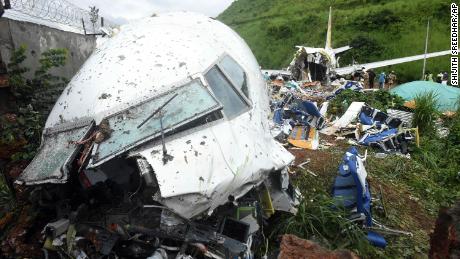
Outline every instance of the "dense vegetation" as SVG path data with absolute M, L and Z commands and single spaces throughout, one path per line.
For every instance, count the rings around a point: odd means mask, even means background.
M 354 60 L 360 63 L 370 62 L 419 54 L 424 52 L 426 29 L 427 20 L 431 21 L 431 31 L 429 41 L 429 52 L 441 51 L 449 49 L 450 39 L 450 1 L 442 0 L 317 0 L 311 1 L 289 0 L 237 0 L 217 18 L 234 28 L 247 42 L 255 54 L 261 66 L 265 68 L 278 68 L 287 67 L 293 56 L 296 44 L 319 47 L 324 47 L 326 35 L 329 6 L 333 7 L 333 48 L 349 45 L 356 48 L 343 54 L 340 60 L 340 64 L 345 65 L 349 64 Z M 410 81 L 421 78 L 423 61 L 409 63 L 381 69 L 386 71 L 395 70 L 401 80 Z M 427 70 L 436 74 L 442 71 L 449 71 L 449 57 L 443 57 L 427 60 Z
M 53 92 L 60 92 L 67 85 L 67 79 L 53 75 L 50 72 L 53 68 L 60 67 L 66 63 L 67 53 L 67 49 L 51 49 L 42 53 L 39 60 L 40 66 L 34 73 L 34 79 L 28 80 L 23 76 L 30 68 L 23 67 L 22 63 L 26 58 L 26 51 L 27 47 L 23 45 L 14 51 L 8 66 L 10 79 L 10 90 L 14 100 L 12 105 L 14 112 L 0 115 L 0 147 L 6 148 L 12 145 L 19 145 L 20 149 L 11 156 L 13 160 L 32 159 L 40 142 L 41 133 L 47 116 L 52 106 L 58 97 Z
M 66 64 L 67 56 L 67 49 L 50 49 L 42 53 L 39 60 L 40 66 L 34 73 L 33 80 L 27 80 L 24 75 L 30 69 L 23 66 L 23 62 L 26 58 L 27 46 L 21 46 L 14 51 L 8 65 L 9 75 L 10 93 L 12 97 L 8 105 L 11 106 L 11 111 L 0 115 L 0 157 L 6 164 L 1 163 L 0 170 L 0 219 L 9 210 L 13 210 L 15 203 L 14 195 L 11 189 L 12 176 L 6 172 L 19 165 L 26 165 L 34 157 L 40 144 L 41 134 L 48 114 L 57 97 L 66 85 L 68 81 L 64 78 L 52 74 L 53 70 Z

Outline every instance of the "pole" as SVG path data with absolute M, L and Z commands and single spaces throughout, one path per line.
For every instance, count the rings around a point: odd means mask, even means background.
M 422 75 L 422 80 L 424 79 L 426 67 L 426 63 L 428 47 L 429 32 L 430 24 L 430 20 L 428 20 L 427 27 L 426 39 L 425 46 L 424 59 Z
M 84 20 L 83 18 L 81 19 L 84 32 L 84 35 L 88 34 L 86 32 L 86 30 Z

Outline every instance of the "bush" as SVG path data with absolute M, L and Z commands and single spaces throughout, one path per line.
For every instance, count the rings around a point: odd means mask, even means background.
M 7 183 L 5 178 L 4 177 L 2 172 L 0 175 L 0 219 L 4 212 L 11 210 L 15 207 L 15 201 L 14 196 Z
M 431 91 L 430 93 L 426 93 L 421 95 L 416 96 L 415 100 L 416 106 L 414 113 L 413 122 L 413 126 L 419 128 L 419 132 L 423 135 L 427 135 L 431 136 L 436 134 L 435 120 L 438 118 L 437 103 L 436 98 L 437 100 L 437 95 Z
M 403 20 L 392 11 L 387 9 L 385 9 L 377 12 L 371 12 L 366 15 L 361 16 L 357 18 L 354 22 L 354 26 L 360 28 L 364 28 L 368 30 L 370 29 L 373 30 L 382 29 L 380 30 L 386 29 L 391 25 L 399 23 Z
M 268 36 L 272 37 L 276 39 L 284 39 L 288 38 L 292 36 L 292 30 L 289 25 L 284 24 L 282 25 L 277 26 L 275 25 L 269 26 L 267 29 Z
M 348 106 L 353 102 L 364 102 L 370 106 L 374 108 L 378 109 L 384 112 L 389 108 L 399 108 L 403 106 L 404 100 L 400 96 L 390 93 L 389 91 L 381 90 L 366 93 L 349 90 L 344 90 L 333 99 L 330 103 L 330 107 L 328 111 L 329 114 L 338 115 L 344 114 Z
M 16 103 L 15 119 L 11 119 L 7 120 L 4 116 L 0 117 L 0 144 L 5 145 L 13 145 L 18 141 L 26 142 L 22 149 L 11 157 L 12 160 L 27 160 L 33 158 L 40 143 L 40 136 L 45 122 L 45 118 L 44 114 L 48 114 L 50 107 L 43 106 L 44 98 L 37 98 L 38 93 L 44 96 L 53 97 L 46 92 L 65 87 L 67 80 L 61 77 L 55 76 L 50 73 L 51 69 L 63 66 L 66 62 L 67 58 L 67 49 L 51 49 L 44 52 L 39 60 L 40 66 L 34 73 L 35 77 L 31 80 L 25 80 L 24 73 L 30 69 L 22 67 L 22 63 L 26 58 L 26 46 L 22 45 L 14 51 L 8 65 L 8 71 L 10 78 L 11 91 Z
M 452 146 L 458 146 L 460 149 L 460 97 L 457 102 L 457 109 L 456 113 L 449 123 L 449 134 L 447 138 L 448 143 Z
M 353 48 L 341 55 L 341 59 L 343 64 L 350 64 L 354 60 L 359 60 L 360 63 L 370 62 L 381 56 L 381 54 L 384 49 L 380 43 L 371 36 L 367 36 L 359 35 L 351 40 L 349 45 Z
M 15 97 L 20 98 L 26 95 L 32 91 L 31 86 L 26 83 L 26 79 L 24 78 L 23 74 L 30 70 L 21 66 L 22 63 L 26 58 L 25 54 L 26 50 L 26 45 L 21 45 L 18 49 L 14 51 L 10 59 L 10 63 L 8 65 L 8 72 L 10 79 L 11 91 Z

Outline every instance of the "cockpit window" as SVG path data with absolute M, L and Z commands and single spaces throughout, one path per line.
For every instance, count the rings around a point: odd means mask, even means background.
M 205 77 L 210 87 L 218 100 L 222 103 L 224 112 L 227 118 L 231 119 L 239 115 L 248 109 L 249 107 L 247 103 L 244 100 L 237 92 L 218 67 L 214 66 L 206 73 Z
M 70 129 L 55 130 L 51 133 L 49 128 L 43 135 L 43 142 L 36 156 L 20 176 L 17 180 L 24 183 L 29 184 L 56 183 L 63 183 L 67 180 L 69 164 L 71 163 L 78 150 L 78 146 L 73 143 L 82 140 L 89 132 L 93 125 L 92 121 L 88 121 L 68 128 Z
M 247 98 L 249 98 L 246 74 L 239 64 L 232 58 L 227 55 L 223 57 L 219 63 L 220 68 L 228 75 L 230 79 L 243 93 Z
M 91 166 L 96 166 L 115 155 L 120 154 L 147 141 L 151 140 L 160 136 L 163 128 L 163 133 L 166 134 L 180 127 L 195 123 L 198 120 L 208 115 L 221 109 L 222 107 L 200 80 L 196 79 L 185 85 L 175 89 L 161 96 L 158 96 L 119 113 L 106 118 L 112 131 L 110 138 L 102 142 L 98 146 Z M 155 116 L 151 117 L 160 107 L 164 107 Z

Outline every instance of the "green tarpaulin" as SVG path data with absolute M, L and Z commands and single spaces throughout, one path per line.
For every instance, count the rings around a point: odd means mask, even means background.
M 415 82 L 406 83 L 398 86 L 390 90 L 390 92 L 399 95 L 407 101 L 414 100 L 417 95 L 422 95 L 425 93 L 434 92 L 437 96 L 438 110 L 443 112 L 446 111 L 456 111 L 457 107 L 457 102 L 460 97 L 460 88 L 444 85 L 437 83 L 429 81 L 413 81 Z

